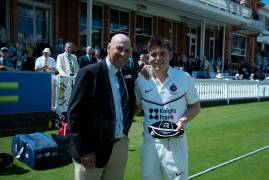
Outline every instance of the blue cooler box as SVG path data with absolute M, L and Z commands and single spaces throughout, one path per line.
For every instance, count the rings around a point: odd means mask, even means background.
M 12 153 L 14 157 L 15 157 L 33 169 L 45 169 L 49 168 L 54 167 L 57 165 L 58 152 L 57 151 L 57 144 L 50 138 L 44 134 L 39 132 L 35 132 L 37 133 L 29 134 L 19 134 L 12 137 Z

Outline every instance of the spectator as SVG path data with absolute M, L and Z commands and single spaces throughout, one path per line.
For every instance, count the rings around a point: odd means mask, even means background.
M 65 52 L 61 54 L 58 55 L 56 65 L 58 71 L 60 75 L 65 76 L 69 76 L 76 75 L 78 73 L 79 69 L 79 65 L 77 61 L 77 57 L 73 54 L 71 54 L 73 45 L 71 42 L 67 42 L 65 45 Z
M 26 68 L 28 70 L 32 70 L 34 69 L 34 65 L 33 52 L 33 48 L 31 43 L 28 43 L 26 47 L 25 48 L 26 53 L 27 57 L 27 61 Z
M 134 69 L 138 72 L 140 70 L 139 67 L 138 60 L 132 56 L 133 52 L 133 50 L 131 47 L 130 52 L 128 60 L 128 63 L 125 65 L 129 66 L 129 67 Z
M 189 65 L 188 60 L 185 54 L 183 54 L 181 58 L 183 70 L 187 72 L 189 68 Z
M 59 39 L 54 48 L 54 57 L 58 57 L 56 56 L 64 52 L 64 43 L 62 38 L 59 38 Z
M 49 48 L 45 48 L 43 51 L 43 55 L 40 57 L 36 59 L 35 66 L 35 71 L 50 72 L 55 73 L 53 74 L 57 74 L 56 64 L 54 59 L 51 56 L 50 58 L 51 52 Z
M 221 73 L 219 73 L 216 75 L 216 79 L 219 80 L 223 79 L 223 77 Z
M 256 58 L 256 68 L 261 69 L 263 69 L 262 62 L 262 58 L 260 53 L 258 50 Z
M 15 67 L 16 71 L 21 71 L 26 69 L 25 66 L 25 65 L 27 61 L 27 56 L 24 50 L 23 49 L 22 43 L 18 42 L 16 45 L 16 51 L 14 59 L 15 59 L 15 65 L 16 63 Z
M 268 57 L 263 57 L 262 60 L 262 69 L 264 73 L 267 73 L 267 61 Z
M 8 60 L 11 64 L 12 62 L 13 67 L 15 67 L 15 63 L 16 49 L 11 41 L 8 41 L 7 43 L 8 53 L 7 62 Z
M 140 54 L 138 64 L 139 62 L 139 65 L 143 64 L 148 65 L 149 64 L 148 59 L 148 55 L 146 54 Z
M 193 63 L 193 70 L 195 71 L 199 71 L 200 69 L 200 64 L 201 62 L 199 56 L 196 56 L 195 61 Z
M 8 60 L 8 48 L 6 47 L 2 47 L 0 51 L 0 70 L 14 70 L 13 64 L 9 61 Z
M 85 66 L 90 64 L 97 63 L 97 59 L 93 56 L 93 51 L 92 47 L 88 46 L 87 48 L 86 46 L 86 55 L 80 57 L 79 60 L 79 67 L 81 68 Z
M 103 61 L 102 60 L 102 58 L 100 52 L 101 54 L 100 49 L 95 49 L 94 56 L 96 58 L 97 62 Z
M 204 66 L 206 59 L 206 57 L 204 55 L 202 58 L 201 56 L 200 63 L 200 69 L 203 70 L 204 70 Z
M 212 70 L 212 66 L 210 61 L 205 57 L 207 56 L 204 56 L 203 59 L 204 59 L 204 63 L 203 70 L 207 71 L 211 71 Z
M 249 79 L 250 80 L 255 80 L 255 74 L 253 73 L 251 73 Z
M 221 71 L 222 62 L 220 57 L 217 57 L 217 59 L 214 64 L 214 68 L 215 72 Z
M 240 76 L 237 72 L 235 75 L 235 80 L 240 80 Z
M 37 40 L 34 47 L 33 54 L 34 59 L 38 58 L 38 57 L 42 56 L 42 51 L 43 51 L 45 47 L 42 42 L 41 40 Z
M 176 63 L 176 58 L 177 60 L 176 52 L 175 54 L 172 48 L 170 48 L 169 51 L 169 65 L 172 67 L 174 67 Z

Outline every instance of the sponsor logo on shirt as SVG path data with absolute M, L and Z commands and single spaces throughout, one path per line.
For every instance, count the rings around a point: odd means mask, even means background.
M 149 119 L 152 120 L 173 120 L 174 118 L 174 114 L 176 114 L 176 109 L 174 108 L 150 108 L 149 111 Z

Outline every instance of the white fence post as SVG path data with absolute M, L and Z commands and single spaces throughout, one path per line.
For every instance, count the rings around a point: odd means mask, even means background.
M 256 84 L 256 93 L 258 101 L 260 102 L 260 94 L 259 96 L 260 87 L 257 81 Z
M 229 90 L 230 90 L 229 86 L 228 81 L 225 81 L 225 95 L 227 102 L 227 104 L 231 104 L 230 103 L 229 95 L 230 96 Z

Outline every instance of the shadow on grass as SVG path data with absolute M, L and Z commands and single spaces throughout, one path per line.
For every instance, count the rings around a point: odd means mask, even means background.
M 3 175 L 19 175 L 24 174 L 29 172 L 31 171 L 22 167 L 16 166 L 18 165 L 13 164 L 12 167 L 8 168 L 6 168 L 0 169 L 0 176 Z

